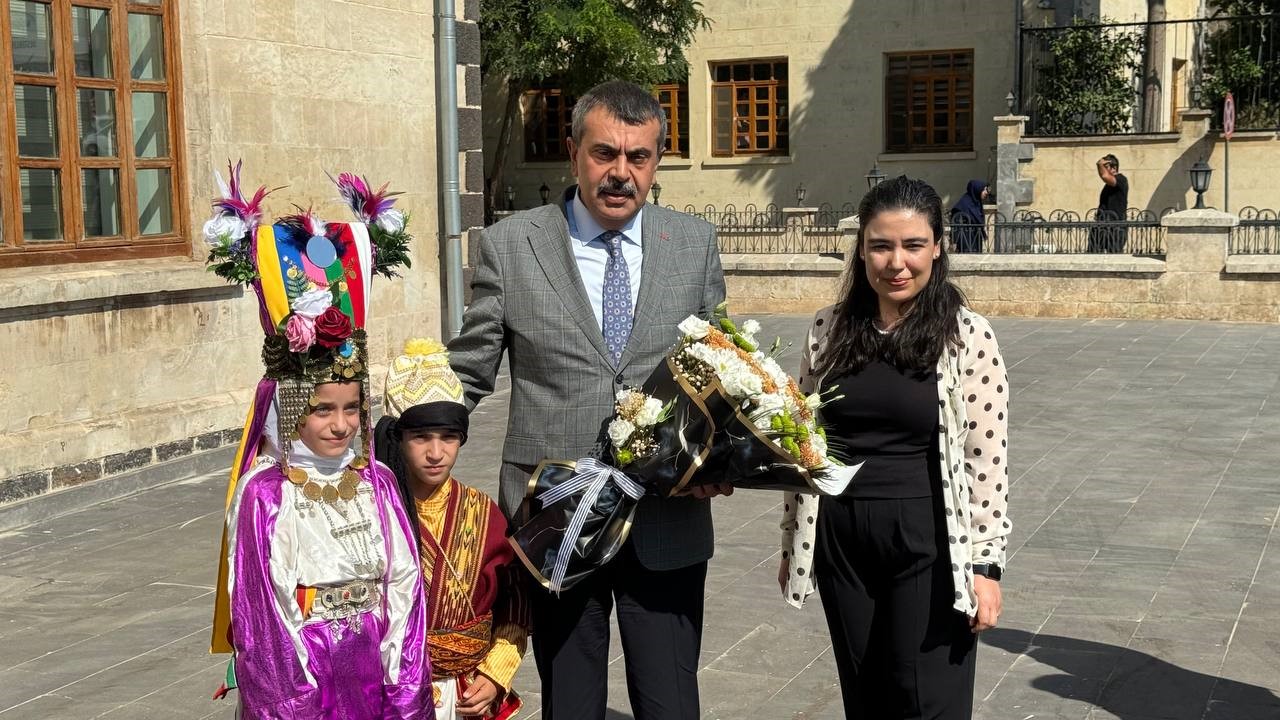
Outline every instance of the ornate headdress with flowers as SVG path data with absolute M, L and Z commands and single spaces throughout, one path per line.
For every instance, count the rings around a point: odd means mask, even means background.
M 355 214 L 357 222 L 326 222 L 302 207 L 272 224 L 263 224 L 262 202 L 272 192 L 261 186 L 250 198 L 244 196 L 239 162 L 229 167 L 229 183 L 216 176 L 221 196 L 213 201 L 214 215 L 204 226 L 204 236 L 210 247 L 208 269 L 228 281 L 252 287 L 257 298 L 264 337 L 262 356 L 265 370 L 247 419 L 231 477 L 228 505 L 240 477 L 251 467 L 260 452 L 277 453 L 283 470 L 292 481 L 303 484 L 306 473 L 289 467 L 289 447 L 314 402 L 314 388 L 321 383 L 355 381 L 361 382 L 361 446 L 350 466 L 357 470 L 369 465 L 373 437 L 369 409 L 367 337 L 365 331 L 374 273 L 395 277 L 400 266 L 409 266 L 408 248 L 411 237 L 405 230 L 406 217 L 393 207 L 395 200 L 385 185 L 374 192 L 363 178 L 344 172 L 335 180 L 341 198 Z M 230 650 L 222 646 L 215 616 L 214 650 Z M 274 427 L 267 425 L 274 414 Z

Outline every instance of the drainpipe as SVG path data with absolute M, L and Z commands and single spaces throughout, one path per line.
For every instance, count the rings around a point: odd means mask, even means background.
M 457 336 L 461 331 L 463 309 L 461 224 L 457 84 L 455 0 L 435 0 L 435 48 L 436 122 L 438 159 L 440 264 L 444 277 L 442 325 L 446 340 Z
M 1023 74 L 1023 4 L 1023 0 L 1014 0 L 1015 63 L 1014 68 L 1014 79 L 1012 91 L 1014 98 L 1014 104 L 1011 114 L 1022 114 L 1023 106 L 1022 90 Z

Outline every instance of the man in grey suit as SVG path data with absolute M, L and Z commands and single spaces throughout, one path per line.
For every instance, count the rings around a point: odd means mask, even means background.
M 675 326 L 689 314 L 707 315 L 725 296 L 725 287 L 713 225 L 646 202 L 666 135 L 666 120 L 654 96 L 634 84 L 611 80 L 589 91 L 575 103 L 569 147 L 576 183 L 557 202 L 517 214 L 483 232 L 463 330 L 449 345 L 451 363 L 465 387 L 469 407 L 490 393 L 505 349 L 513 388 L 500 480 L 499 505 L 510 518 L 516 513 L 535 465 L 543 459 L 608 458 L 606 429 L 618 389 L 642 384 L 679 337 Z M 647 496 L 640 502 L 628 543 L 610 564 L 556 598 L 538 586 L 533 591 L 533 646 L 542 684 L 543 716 L 549 720 L 600 720 L 606 712 L 609 617 L 616 603 L 631 705 L 637 720 L 696 720 L 699 716 L 697 681 L 706 569 L 714 545 L 709 497 L 732 488 L 713 488 L 694 497 L 663 499 Z

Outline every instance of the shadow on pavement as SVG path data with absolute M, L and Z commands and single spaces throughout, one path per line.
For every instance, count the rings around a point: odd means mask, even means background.
M 981 635 L 985 643 L 1012 653 L 1026 655 L 1041 664 L 1062 670 L 1062 675 L 1044 674 L 1030 680 L 1031 687 L 1066 698 L 1091 703 L 1123 720 L 1200 718 L 1227 720 L 1274 720 L 1280 717 L 1280 698 L 1266 688 L 1190 670 L 1146 653 L 1114 645 L 1065 637 L 1030 633 L 1012 629 L 992 629 Z

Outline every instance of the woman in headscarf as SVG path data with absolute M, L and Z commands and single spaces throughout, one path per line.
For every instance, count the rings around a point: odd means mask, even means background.
M 950 211 L 951 235 L 955 253 L 975 253 L 982 252 L 983 245 L 987 238 L 983 208 L 983 204 L 989 194 L 988 185 L 984 180 L 970 180 L 965 193 Z

